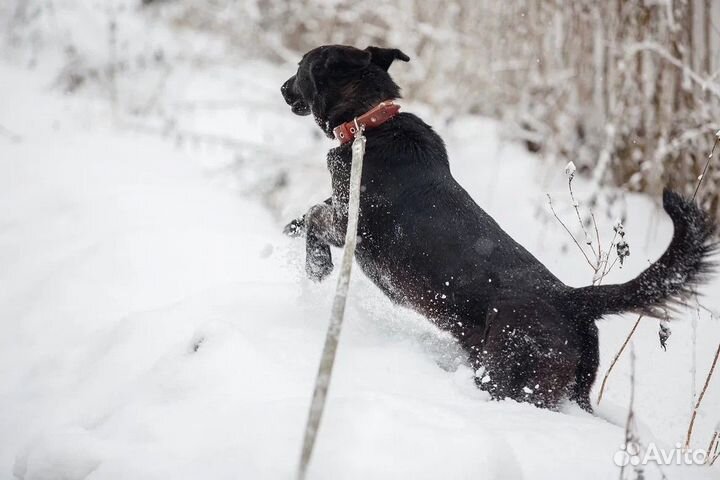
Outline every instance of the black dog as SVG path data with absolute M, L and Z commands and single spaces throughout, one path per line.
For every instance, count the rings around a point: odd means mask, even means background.
M 452 177 L 443 140 L 417 116 L 403 112 L 386 123 L 366 131 L 367 147 L 362 175 L 361 209 L 356 260 L 367 276 L 394 301 L 416 309 L 453 334 L 468 351 L 475 366 L 484 368 L 484 374 L 475 381 L 495 398 L 510 398 L 554 409 L 562 399 L 569 398 L 591 412 L 589 396 L 598 364 L 598 334 L 595 322 L 603 315 L 631 311 L 655 317 L 684 300 L 712 269 L 714 223 L 694 203 L 666 190 L 663 205 L 675 225 L 671 244 L 659 260 L 633 280 L 623 284 L 577 288 L 568 287 L 500 227 Z M 361 115 L 384 101 L 399 98 L 399 88 L 386 72 L 394 60 L 410 60 L 401 50 L 372 47 L 362 50 L 345 46 L 322 46 L 305 54 L 296 73 L 281 87 L 282 94 L 296 115 L 313 114 L 318 125 L 332 139 L 334 128 Z M 312 279 L 321 280 L 333 269 L 329 245 L 342 246 L 346 227 L 351 148 L 349 142 L 329 151 L 327 160 L 332 179 L 332 197 L 286 227 L 286 234 L 306 234 L 306 271 Z

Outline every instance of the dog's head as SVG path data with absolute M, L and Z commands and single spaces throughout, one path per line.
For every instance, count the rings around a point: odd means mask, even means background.
M 314 115 L 316 121 L 329 137 L 333 139 L 333 128 L 364 113 L 382 101 L 399 98 L 400 90 L 387 72 L 394 60 L 409 61 L 409 57 L 399 50 L 375 47 L 369 47 L 363 50 L 348 46 L 330 45 L 316 48 L 305 54 L 299 64 L 297 73 L 288 79 L 281 88 L 282 96 L 296 115 Z

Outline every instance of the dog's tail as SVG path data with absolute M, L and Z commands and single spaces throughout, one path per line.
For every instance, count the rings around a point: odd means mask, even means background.
M 582 317 L 596 319 L 605 314 L 615 314 L 625 312 L 632 312 L 662 319 L 668 311 L 673 311 L 692 295 L 694 287 L 703 282 L 716 266 L 710 258 L 717 249 L 718 243 L 713 241 L 715 225 L 707 213 L 700 209 L 696 203 L 666 189 L 663 195 L 663 206 L 674 224 L 674 232 L 670 245 L 660 258 L 636 278 L 623 284 L 584 287 L 567 290 L 566 307 Z

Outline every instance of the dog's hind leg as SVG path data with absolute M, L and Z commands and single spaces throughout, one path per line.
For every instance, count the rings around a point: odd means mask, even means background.
M 583 409 L 590 413 L 593 411 L 590 399 L 590 393 L 595 380 L 599 361 L 598 331 L 595 324 L 591 322 L 589 330 L 583 333 L 583 343 L 581 348 L 580 359 L 576 370 L 575 381 L 571 394 L 570 399 L 578 404 Z
M 570 386 L 575 382 L 575 363 L 579 351 L 547 327 L 549 323 L 556 321 L 558 314 L 544 304 L 519 305 L 508 302 L 496 308 L 497 312 L 488 323 L 479 361 L 485 368 L 484 376 L 479 379 L 478 385 L 489 392 L 494 399 L 508 398 L 521 402 L 528 402 L 542 408 L 556 409 L 562 400 L 568 397 Z

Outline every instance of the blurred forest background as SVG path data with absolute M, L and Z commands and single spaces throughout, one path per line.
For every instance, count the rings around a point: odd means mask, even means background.
M 105 85 L 109 95 L 117 95 L 117 78 L 125 69 L 164 69 L 172 60 L 166 48 L 133 52 L 123 50 L 123 36 L 149 33 L 123 31 L 122 11 L 142 8 L 150 24 L 160 17 L 188 30 L 211 31 L 243 58 L 253 57 L 295 63 L 303 52 L 322 44 L 381 45 L 400 48 L 412 58 L 409 65 L 392 70 L 409 100 L 425 103 L 447 118 L 458 113 L 478 113 L 503 120 L 508 136 L 522 141 L 546 161 L 572 161 L 598 185 L 613 185 L 657 195 L 666 184 L 691 195 L 720 127 L 720 0 L 509 0 L 505 1 L 481 0 L 446 2 L 411 0 L 359 2 L 352 0 L 145 0 L 94 2 L 107 16 L 104 31 L 98 31 L 98 47 L 104 55 L 87 55 L 72 44 L 72 33 L 49 39 L 43 26 L 54 21 L 56 6 L 68 0 L 7 0 L 0 9 L 8 24 L 3 29 L 7 46 L 38 45 L 49 42 L 65 42 L 66 62 L 59 80 L 69 92 L 93 82 Z M 720 168 L 713 168 L 706 177 L 699 198 L 720 219 Z M 177 50 L 175 56 L 192 55 L 195 62 L 213 62 L 213 50 L 199 48 L 192 52 Z

